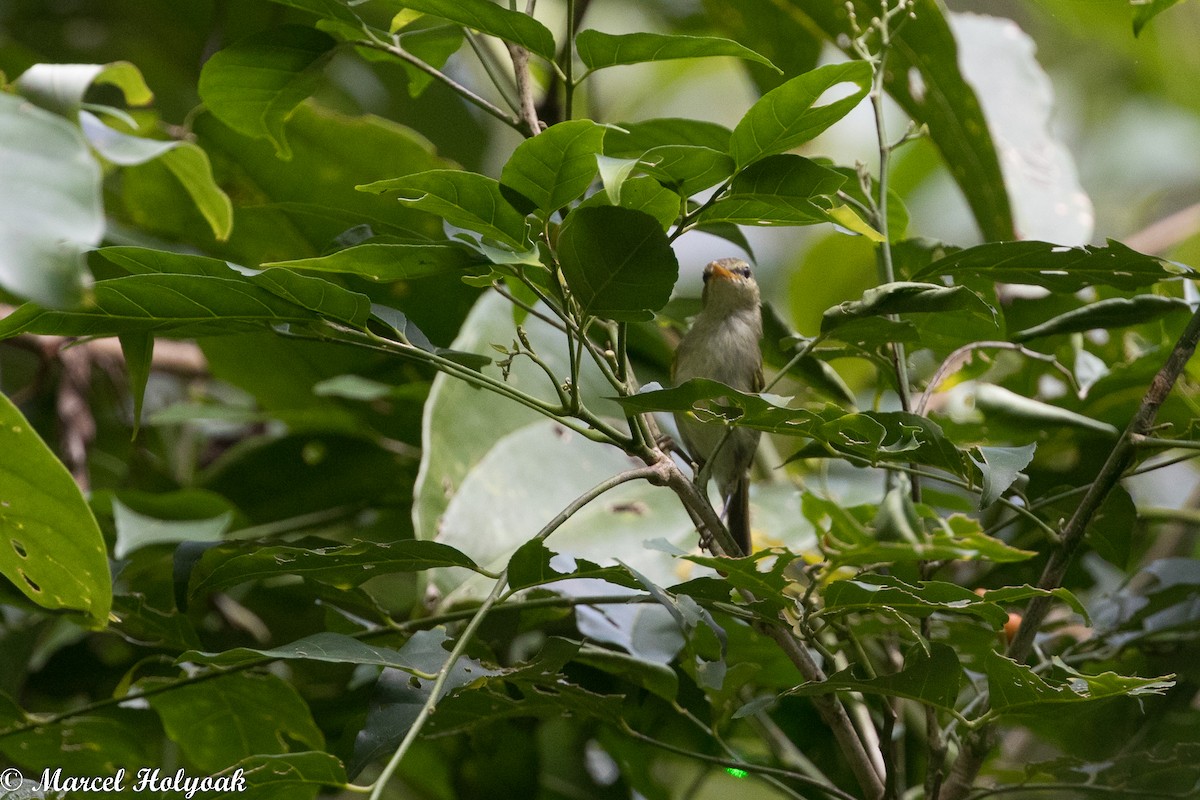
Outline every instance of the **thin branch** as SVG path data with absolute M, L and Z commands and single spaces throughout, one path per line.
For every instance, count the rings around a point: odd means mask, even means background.
M 1143 397 L 1140 407 L 1114 447 L 1062 532 L 1060 545 L 1051 555 L 1038 584 L 1041 589 L 1052 590 L 1060 587 L 1082 541 L 1089 523 L 1122 477 L 1136 451 L 1135 438 L 1152 430 L 1158 412 L 1200 342 L 1200 310 L 1196 311 Z M 964 800 L 969 794 L 973 783 L 990 749 L 991 731 L 987 726 L 967 738 L 945 788 L 945 800 Z M 1026 660 L 1031 652 L 1036 634 L 1050 609 L 1050 603 L 1044 598 L 1033 598 L 1026 607 L 1021 624 L 1008 649 L 1007 656 L 1019 662 Z
M 510 127 L 521 132 L 525 132 L 525 126 L 521 118 L 507 112 L 439 70 L 394 44 L 386 42 L 367 39 L 351 41 L 351 44 L 388 53 L 406 62 L 444 84 L 466 100 Z
M 508 41 L 506 45 L 512 61 L 520 116 L 526 129 L 526 136 L 536 136 L 544 127 L 539 119 L 537 107 L 534 97 L 534 87 L 529 67 L 530 53 L 523 47 Z M 528 0 L 525 15 L 533 16 L 535 0 Z
M 385 788 L 428 720 L 441 697 L 449 676 L 458 660 L 464 653 L 484 619 L 504 593 L 507 582 L 507 568 L 498 577 L 488 596 L 478 608 L 439 671 L 426 700 L 403 739 L 376 780 L 371 785 L 370 800 L 379 800 L 383 795 Z M 661 472 L 654 467 L 648 466 L 627 471 L 604 480 L 575 499 L 562 510 L 533 537 L 533 541 L 543 541 L 572 516 L 593 500 L 619 485 L 635 480 L 643 479 L 656 482 Z
M 759 765 L 737 760 L 724 759 L 690 750 L 656 739 L 633 729 L 629 724 L 623 722 L 621 728 L 624 733 L 639 741 L 676 754 L 724 768 L 741 770 L 749 773 L 788 779 L 807 787 L 824 793 L 839 800 L 855 800 L 853 795 L 801 773 L 790 770 Z

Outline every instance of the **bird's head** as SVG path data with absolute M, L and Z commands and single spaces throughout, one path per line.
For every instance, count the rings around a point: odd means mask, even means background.
M 705 268 L 703 274 L 704 285 L 703 302 L 705 308 L 723 311 L 727 313 L 739 310 L 758 310 L 760 299 L 759 289 L 747 261 L 737 258 L 725 258 L 710 262 Z

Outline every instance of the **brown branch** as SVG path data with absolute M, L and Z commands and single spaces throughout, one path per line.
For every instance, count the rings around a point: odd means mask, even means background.
M 1062 532 L 1059 546 L 1051 555 L 1038 584 L 1040 589 L 1051 590 L 1060 587 L 1090 523 L 1133 459 L 1136 449 L 1135 439 L 1151 431 L 1158 413 L 1200 341 L 1200 308 L 1193 316 L 1145 394 L 1138 410 L 1118 441 Z M 970 793 L 974 780 L 991 748 L 994 735 L 989 725 L 969 735 L 944 788 L 943 800 L 964 800 Z M 1028 604 L 1020 626 L 1008 649 L 1007 656 L 1019 662 L 1026 660 L 1031 653 L 1034 639 L 1051 606 L 1050 598 L 1036 597 Z
M 831 731 L 867 799 L 876 800 L 884 795 L 883 780 L 841 701 L 835 695 L 810 698 L 819 715 Z M 665 453 L 655 448 L 642 457 L 657 461 L 665 483 L 678 496 L 693 519 L 701 523 L 710 547 L 716 555 L 722 555 L 737 552 L 736 544 L 705 496 Z M 809 651 L 794 635 L 788 625 L 763 626 L 763 631 L 771 637 L 808 682 L 825 682 L 826 676 Z M 743 590 L 742 595 L 751 603 L 756 598 Z

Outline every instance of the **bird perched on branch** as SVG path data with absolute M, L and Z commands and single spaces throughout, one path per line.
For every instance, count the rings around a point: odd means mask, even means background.
M 693 378 L 709 378 L 744 392 L 758 392 L 763 388 L 762 359 L 759 344 L 762 332 L 759 289 L 747 262 L 736 257 L 712 261 L 705 268 L 702 308 L 678 346 L 672 377 L 676 385 Z M 761 436 L 758 431 L 740 427 L 729 429 L 719 425 L 701 423 L 690 413 L 679 413 L 676 420 L 689 456 L 699 465 L 705 465 L 716 482 L 725 505 L 724 511 L 731 534 L 745 553 L 750 553 L 749 492 L 749 471 Z

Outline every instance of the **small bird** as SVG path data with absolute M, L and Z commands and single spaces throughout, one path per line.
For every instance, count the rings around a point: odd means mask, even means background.
M 763 388 L 762 359 L 759 344 L 762 334 L 759 288 L 746 261 L 735 257 L 712 261 L 705 268 L 702 308 L 678 346 L 673 371 L 675 385 L 696 377 L 714 379 L 742 392 L 758 392 Z M 677 424 L 690 457 L 700 466 L 711 459 L 710 470 L 725 504 L 724 510 L 730 532 L 745 554 L 750 552 L 749 495 L 749 470 L 759 443 L 760 432 L 736 426 L 726 438 L 724 426 L 702 423 L 689 413 L 676 414 Z

